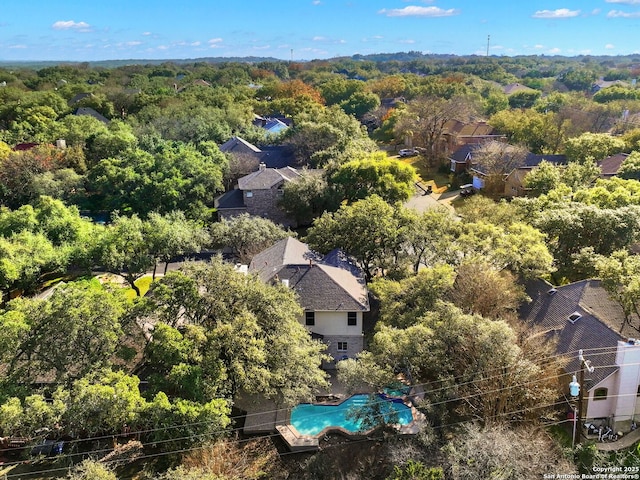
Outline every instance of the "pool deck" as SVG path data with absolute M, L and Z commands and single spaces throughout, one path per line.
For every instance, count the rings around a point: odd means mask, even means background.
M 351 438 L 361 438 L 371 432 L 353 434 L 339 427 L 325 429 L 318 435 L 313 436 L 300 434 L 290 422 L 290 408 L 279 406 L 273 401 L 257 395 L 241 393 L 236 400 L 236 406 L 247 412 L 244 424 L 243 433 L 251 435 L 278 432 L 292 452 L 313 451 L 318 450 L 320 441 L 329 431 L 342 434 Z M 413 421 L 406 425 L 398 425 L 397 429 L 400 434 L 415 435 L 420 432 L 427 418 L 414 406 L 424 397 L 424 392 L 414 391 L 412 395 L 404 397 L 404 403 L 412 409 Z M 327 392 L 320 392 L 318 398 L 325 397 L 324 401 L 314 402 L 318 404 L 339 404 L 349 396 L 336 379 L 331 378 L 332 388 Z

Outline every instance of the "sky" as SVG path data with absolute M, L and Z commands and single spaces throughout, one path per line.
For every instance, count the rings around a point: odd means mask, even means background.
M 636 33 L 640 31 L 640 0 L 286 0 L 55 0 L 2 0 L 0 11 L 0 61 L 85 61 L 131 59 L 183 59 L 207 57 L 273 57 L 285 60 L 309 60 L 363 54 L 415 51 L 426 53 L 468 55 L 507 55 L 622 55 L 640 53 L 640 44 Z

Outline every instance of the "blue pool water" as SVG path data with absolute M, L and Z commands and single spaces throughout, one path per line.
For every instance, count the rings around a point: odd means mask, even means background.
M 360 431 L 361 424 L 361 420 L 349 417 L 347 414 L 350 409 L 365 405 L 368 400 L 369 396 L 364 394 L 352 396 L 340 404 L 336 405 L 328 405 L 300 404 L 293 408 L 291 415 L 291 423 L 302 435 L 317 435 L 323 430 L 328 427 L 340 427 L 350 432 L 356 433 Z M 385 398 L 381 396 L 377 396 L 375 400 L 389 402 L 397 416 L 397 423 L 404 425 L 410 424 L 413 420 L 411 409 L 399 400 L 395 401 Z

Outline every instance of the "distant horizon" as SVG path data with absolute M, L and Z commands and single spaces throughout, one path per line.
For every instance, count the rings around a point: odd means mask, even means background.
M 282 0 L 276 3 L 248 0 L 239 2 L 183 0 L 178 7 L 175 1 L 163 0 L 112 0 L 107 4 L 74 0 L 32 0 L 28 6 L 12 1 L 3 6 L 3 14 L 0 20 L 0 62 L 107 62 L 122 59 L 135 61 L 148 60 L 154 61 L 214 57 L 270 57 L 285 61 L 308 61 L 410 50 L 436 55 L 521 56 L 624 56 L 640 53 L 640 47 L 629 40 L 640 26 L 640 0 L 553 0 L 526 2 L 495 0 L 480 3 L 472 0 Z
M 127 65 L 150 63 L 154 64 L 169 63 L 195 63 L 205 61 L 216 63 L 233 62 L 246 63 L 261 62 L 308 63 L 320 61 L 337 61 L 343 59 L 352 59 L 356 57 L 364 58 L 380 56 L 394 56 L 416 54 L 426 58 L 431 57 L 456 57 L 463 58 L 467 57 L 484 58 L 507 58 L 530 57 L 575 59 L 584 57 L 601 58 L 630 58 L 636 56 L 640 62 L 640 53 L 620 54 L 615 55 L 611 54 L 594 55 L 586 54 L 564 55 L 533 54 L 511 55 L 487 55 L 469 54 L 465 55 L 410 51 L 398 51 L 396 52 L 380 52 L 364 55 L 360 54 L 346 55 L 338 57 L 315 59 L 306 59 L 290 60 L 272 57 L 252 56 L 213 56 L 186 58 L 115 58 L 95 60 L 0 60 L 0 67 L 4 65 L 24 65 L 28 66 L 37 64 L 76 65 L 85 63 L 94 64 L 110 64 L 108 63 Z

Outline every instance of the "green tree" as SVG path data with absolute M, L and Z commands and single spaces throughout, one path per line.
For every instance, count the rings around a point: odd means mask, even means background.
M 310 225 L 312 221 L 326 211 L 334 211 L 338 209 L 341 199 L 339 193 L 328 185 L 327 181 L 324 175 L 318 175 L 308 174 L 303 176 L 295 182 L 286 182 L 284 186 L 283 196 L 279 205 L 290 215 L 294 218 L 299 225 Z
M 620 333 L 626 324 L 631 325 L 633 319 L 640 319 L 640 259 L 634 255 L 630 255 L 627 250 L 618 250 L 613 252 L 610 256 L 601 255 L 591 256 L 591 260 L 595 267 L 597 274 L 602 279 L 602 286 L 606 289 L 610 296 L 622 306 L 625 317 L 625 323 L 621 326 Z M 639 329 L 640 325 L 634 327 Z
M 328 182 L 337 188 L 341 196 L 350 203 L 360 200 L 372 194 L 376 194 L 389 203 L 403 202 L 409 199 L 414 192 L 417 175 L 415 170 L 412 166 L 397 160 L 388 158 L 384 152 L 377 152 L 343 163 L 329 173 Z
M 401 207 L 392 207 L 376 194 L 349 205 L 344 205 L 334 213 L 326 213 L 317 219 L 309 230 L 306 240 L 312 249 L 322 253 L 327 253 L 333 249 L 340 248 L 353 257 L 360 268 L 362 268 L 368 281 L 372 279 L 377 271 L 383 275 L 398 265 L 399 255 L 401 251 L 400 246 L 402 239 L 400 234 L 403 221 L 401 213 Z
M 456 222 L 448 210 L 436 208 L 426 210 L 420 213 L 409 209 L 406 213 L 407 218 L 405 234 L 405 244 L 409 257 L 413 264 L 413 271 L 417 274 L 421 266 L 432 267 L 440 263 L 450 263 L 455 255 L 454 239 L 458 230 Z
M 451 293 L 455 278 L 455 273 L 452 267 L 448 265 L 443 265 L 436 267 L 422 269 L 414 276 L 398 281 L 381 278 L 376 280 L 370 284 L 371 292 L 380 300 L 380 322 L 388 326 L 396 328 L 406 328 L 419 322 L 420 317 L 429 311 L 433 310 L 438 302 L 444 299 Z
M 535 196 L 548 193 L 552 190 L 558 187 L 561 181 L 561 174 L 560 169 L 553 164 L 544 160 L 538 165 L 538 166 L 530 171 L 526 176 L 524 180 L 524 185 L 530 195 Z
M 249 264 L 254 255 L 274 244 L 281 239 L 294 235 L 268 219 L 244 214 L 228 219 L 223 219 L 219 222 L 212 224 L 210 230 L 212 245 L 216 248 L 230 247 L 235 255 L 242 263 Z
M 117 215 L 106 229 L 99 246 L 99 262 L 107 271 L 123 276 L 132 289 L 140 296 L 140 291 L 135 282 L 149 271 L 155 263 L 152 247 L 146 235 L 146 225 L 138 216 L 126 217 Z
M 362 152 L 373 152 L 377 150 L 377 146 L 368 136 L 364 127 L 353 117 L 343 112 L 339 107 L 333 106 L 311 114 L 301 114 L 295 117 L 295 125 L 286 132 L 285 141 L 294 149 L 296 157 L 301 164 L 316 167 L 323 167 L 331 163 L 339 164 L 352 159 L 355 154 Z
M 622 152 L 625 148 L 625 144 L 623 140 L 604 133 L 590 133 L 588 132 L 576 137 L 568 139 L 565 143 L 565 151 L 567 158 L 571 161 L 582 163 L 586 163 L 594 160 L 598 161 L 616 153 Z
M 629 179 L 640 180 L 640 152 L 634 151 L 624 160 L 618 172 L 618 177 L 625 179 Z
M 529 420 L 536 419 L 544 407 L 540 407 L 556 396 L 555 389 L 551 388 L 540 367 L 526 358 L 517 344 L 515 333 L 505 322 L 485 319 L 476 315 L 466 315 L 450 304 L 438 303 L 432 311 L 425 312 L 419 317 L 418 322 L 403 329 L 381 325 L 374 337 L 370 349 L 377 364 L 390 366 L 393 370 L 402 372 L 410 382 L 425 384 L 426 401 L 433 403 L 433 414 L 441 420 L 453 413 L 481 420 L 486 423 L 509 422 L 513 411 L 521 412 Z
M 88 189 L 94 209 L 118 210 L 124 213 L 135 213 L 145 217 L 151 210 L 163 214 L 178 210 L 183 211 L 188 218 L 203 220 L 210 218 L 214 193 L 222 189 L 223 172 L 227 164 L 226 157 L 218 150 L 211 156 L 205 156 L 192 146 L 160 142 L 160 144 L 147 146 L 150 152 L 139 149 L 127 150 L 116 158 L 103 159 L 88 172 Z
M 182 212 L 177 211 L 164 215 L 152 212 L 145 223 L 144 227 L 151 254 L 155 259 L 152 277 L 155 281 L 157 262 L 165 262 L 164 274 L 166 274 L 169 262 L 176 257 L 192 254 L 199 253 L 202 247 L 210 243 L 210 237 L 206 230 L 194 221 L 186 219 Z
M 521 108 L 519 109 L 531 108 L 541 96 L 542 92 L 536 91 L 521 90 L 512 94 L 508 96 L 508 103 L 511 108 Z
M 562 143 L 566 127 L 566 123 L 553 112 L 541 113 L 531 109 L 524 110 L 504 110 L 498 112 L 490 118 L 489 123 L 497 130 L 507 136 L 511 144 L 525 145 L 530 151 L 537 154 L 550 153 L 557 153 Z
M 302 312 L 292 291 L 281 285 L 266 285 L 257 277 L 243 275 L 235 271 L 232 265 L 225 264 L 219 259 L 213 259 L 210 264 L 187 264 L 184 274 L 173 272 L 161 279 L 148 297 L 150 304 L 148 316 L 170 324 L 176 321 L 174 314 L 185 314 L 184 320 L 201 327 L 207 336 L 200 349 L 202 374 L 206 381 L 208 398 L 218 395 L 235 396 L 238 391 L 259 392 L 281 404 L 294 404 L 303 399 L 308 399 L 314 390 L 326 385 L 325 374 L 318 368 L 324 358 L 324 346 L 311 338 L 298 320 Z M 179 345 L 184 341 L 177 338 L 173 342 Z
M 7 376 L 19 382 L 32 381 L 38 376 L 50 376 L 60 381 L 78 378 L 92 371 L 110 365 L 123 332 L 124 315 L 127 309 L 126 301 L 119 291 L 111 291 L 102 287 L 97 281 L 84 281 L 58 286 L 50 297 L 44 300 L 21 298 L 11 301 L 0 317 L 0 328 L 5 336 L 8 349 L 1 357 L 6 367 Z
M 123 426 L 134 424 L 138 419 L 145 404 L 144 398 L 140 395 L 138 377 L 130 376 L 125 373 L 108 370 L 92 372 L 81 379 L 76 380 L 70 390 L 57 389 L 52 398 L 63 402 L 68 406 L 63 419 L 66 427 L 72 432 L 85 432 L 89 435 L 96 435 L 117 432 L 121 432 Z

